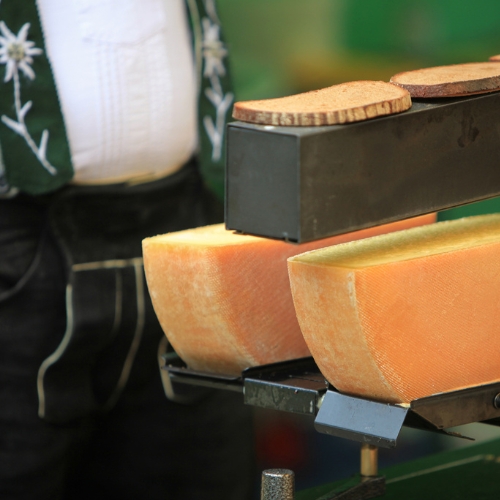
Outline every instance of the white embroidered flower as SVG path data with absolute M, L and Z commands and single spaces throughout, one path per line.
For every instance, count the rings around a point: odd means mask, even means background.
M 202 20 L 203 32 L 202 50 L 205 61 L 204 77 L 209 77 L 216 75 L 225 76 L 225 68 L 223 63 L 223 59 L 227 54 L 227 50 L 221 40 L 219 32 L 220 28 L 217 24 L 211 22 L 207 17 Z
M 24 24 L 17 35 L 17 36 L 12 33 L 2 20 L 0 23 L 0 30 L 3 36 L 0 36 L 0 64 L 6 64 L 6 71 L 4 81 L 5 83 L 12 79 L 17 69 L 19 69 L 29 78 L 33 80 L 36 75 L 30 65 L 34 62 L 32 56 L 40 55 L 43 51 L 41 49 L 34 47 L 34 42 L 27 40 L 28 31 L 30 27 L 29 23 Z
M 217 13 L 215 4 L 215 0 L 204 0 L 205 5 L 205 9 L 208 15 L 213 22 L 220 25 L 220 22 Z
M 32 81 L 35 77 L 35 73 L 30 66 L 33 62 L 33 56 L 42 54 L 42 50 L 33 46 L 34 42 L 27 40 L 28 31 L 30 27 L 29 23 L 24 24 L 16 36 L 9 29 L 4 22 L 0 20 L 0 32 L 4 36 L 0 36 L 0 64 L 6 64 L 6 71 L 4 82 L 13 81 L 14 105 L 17 121 L 5 115 L 1 115 L 1 121 L 13 131 L 24 139 L 26 143 L 46 170 L 52 175 L 57 175 L 57 170 L 46 158 L 49 133 L 46 129 L 42 132 L 38 147 L 30 134 L 25 121 L 25 117 L 32 107 L 32 100 L 22 104 L 21 95 L 21 84 L 19 76 L 19 69 Z
M 216 111 L 215 124 L 211 117 L 205 116 L 203 120 L 206 132 L 212 144 L 212 161 L 218 161 L 221 159 L 224 134 L 226 119 L 226 113 L 230 108 L 234 98 L 233 92 L 228 92 L 227 94 L 219 93 L 212 88 L 207 88 L 204 93 L 212 103 Z

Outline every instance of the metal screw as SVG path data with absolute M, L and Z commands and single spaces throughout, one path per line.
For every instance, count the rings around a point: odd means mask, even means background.
M 261 495 L 261 500 L 294 500 L 295 496 L 295 489 L 294 472 L 287 469 L 269 469 L 262 472 Z
M 493 401 L 493 404 L 495 408 L 500 409 L 500 393 L 498 393 L 495 397 Z

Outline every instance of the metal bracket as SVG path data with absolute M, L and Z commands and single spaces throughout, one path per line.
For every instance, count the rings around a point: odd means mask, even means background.
M 350 439 L 358 442 L 371 444 L 379 447 L 390 448 L 395 447 L 397 438 L 407 415 L 409 408 L 375 402 L 345 395 L 329 390 L 325 395 L 314 424 L 316 429 L 320 432 L 327 434 Z
M 412 401 L 410 407 L 413 413 L 418 415 L 439 429 L 447 428 L 461 425 L 473 422 L 480 422 L 500 418 L 500 409 L 497 403 L 500 392 L 500 383 L 492 383 L 451 392 L 438 394 Z
M 245 370 L 243 373 L 244 395 L 245 404 L 294 413 L 316 416 L 321 398 L 328 388 L 328 383 L 321 374 L 312 358 L 304 358 Z
M 243 392 L 242 377 L 237 377 L 214 374 L 188 369 L 186 365 L 176 353 L 170 353 L 164 356 L 165 360 L 165 364 L 161 368 L 167 372 L 174 392 L 182 393 L 186 391 L 185 385 L 203 387 L 213 389 L 221 389 L 239 392 Z
M 500 382 L 446 393 L 438 394 L 412 401 L 410 405 L 391 405 L 339 393 L 324 379 L 312 357 L 250 368 L 243 371 L 240 377 L 218 375 L 189 370 L 176 354 L 169 354 L 164 367 L 167 372 L 174 392 L 185 393 L 188 386 L 199 386 L 207 388 L 229 390 L 243 393 L 245 403 L 254 406 L 316 417 L 315 427 L 320 432 L 382 447 L 394 447 L 403 425 L 409 427 L 470 439 L 457 433 L 446 431 L 447 428 L 474 422 L 482 422 L 500 426 Z

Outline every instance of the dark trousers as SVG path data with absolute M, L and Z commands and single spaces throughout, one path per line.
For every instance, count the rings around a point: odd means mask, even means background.
M 0 499 L 25 500 L 104 498 L 111 499 L 250 499 L 253 475 L 253 446 L 250 414 L 240 395 L 208 390 L 189 406 L 171 402 L 165 396 L 157 360 L 165 348 L 164 337 L 153 311 L 142 270 L 141 240 L 148 236 L 218 222 L 221 218 L 221 206 L 204 190 L 193 163 L 165 180 L 137 186 L 69 187 L 53 195 L 37 198 L 22 196 L 0 201 Z

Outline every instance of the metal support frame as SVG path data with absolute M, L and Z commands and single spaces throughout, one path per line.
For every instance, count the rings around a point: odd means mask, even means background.
M 488 384 L 417 399 L 406 405 L 392 405 L 340 393 L 325 380 L 312 358 L 305 358 L 251 368 L 243 371 L 240 377 L 228 377 L 189 370 L 178 357 L 171 357 L 164 368 L 168 373 L 172 387 L 180 389 L 185 395 L 186 385 L 229 390 L 243 393 L 244 401 L 248 405 L 311 416 L 315 418 L 315 428 L 319 432 L 356 441 L 365 444 L 386 448 L 395 447 L 400 432 L 403 426 L 440 433 L 455 437 L 471 439 L 454 432 L 448 432 L 447 428 L 474 422 L 482 422 L 500 426 L 500 383 Z
M 411 109 L 403 113 L 352 124 L 320 127 L 285 127 L 263 126 L 235 121 L 228 126 L 226 192 L 226 223 L 227 229 L 295 242 L 305 242 L 436 211 L 500 195 L 500 129 L 497 124 L 500 113 L 500 92 L 462 98 L 415 101 Z

